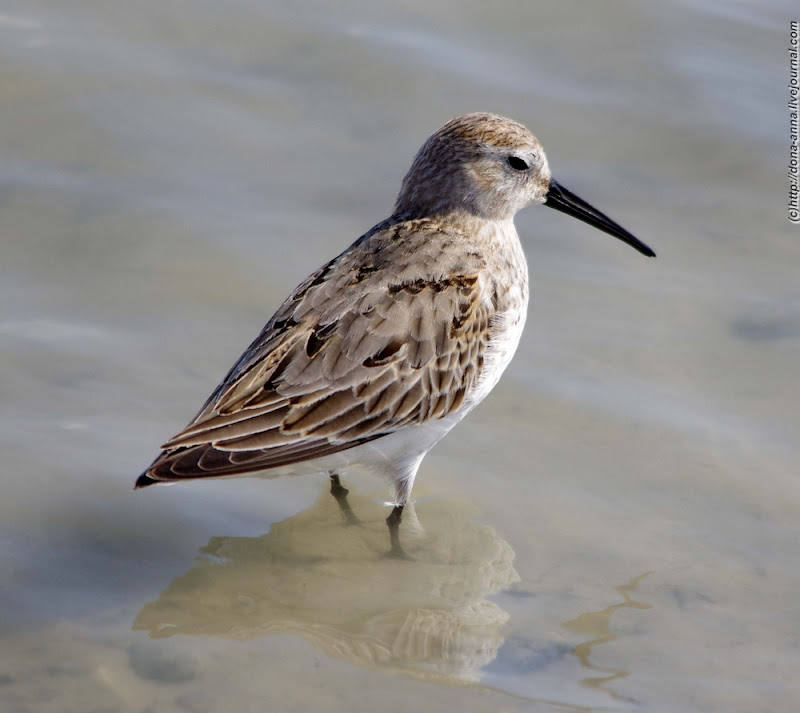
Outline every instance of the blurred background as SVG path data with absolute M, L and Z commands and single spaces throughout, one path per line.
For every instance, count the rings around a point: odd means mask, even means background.
M 0 11 L 0 443 L 0 700 L 3 711 L 348 711 L 794 711 L 800 691 L 800 445 L 800 228 L 787 222 L 789 137 L 789 19 L 799 19 L 791 2 L 416 2 L 279 2 L 8 0 Z M 424 139 L 451 117 L 470 110 L 501 113 L 525 123 L 542 141 L 557 180 L 616 219 L 659 253 L 655 261 L 556 211 L 527 210 L 516 220 L 530 264 L 532 295 L 527 327 L 515 360 L 493 394 L 425 459 L 415 486 L 416 509 L 403 521 L 410 561 L 386 561 L 385 483 L 345 477 L 360 525 L 346 526 L 322 476 L 219 481 L 131 492 L 135 477 L 188 420 L 295 284 L 389 214 L 403 175 Z

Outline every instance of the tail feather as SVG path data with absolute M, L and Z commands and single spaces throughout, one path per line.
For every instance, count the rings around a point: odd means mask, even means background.
M 333 443 L 324 438 L 311 439 L 269 448 L 240 451 L 217 449 L 210 443 L 200 444 L 163 451 L 143 474 L 138 477 L 134 490 L 160 483 L 167 483 L 185 480 L 240 475 L 316 459 L 339 452 L 378 438 L 382 433 L 341 444 Z
M 159 481 L 154 479 L 150 477 L 145 473 L 140 475 L 136 481 L 134 488 L 134 490 L 144 488 L 158 483 Z

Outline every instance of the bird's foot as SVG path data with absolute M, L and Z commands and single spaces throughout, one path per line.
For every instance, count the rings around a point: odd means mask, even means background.
M 403 505 L 395 505 L 392 511 L 385 521 L 389 529 L 391 550 L 384 555 L 387 558 L 411 560 L 412 559 L 405 551 L 400 543 L 399 534 L 399 527 L 402 519 Z

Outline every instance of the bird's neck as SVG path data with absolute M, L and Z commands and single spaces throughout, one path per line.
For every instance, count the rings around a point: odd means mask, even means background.
M 400 210 L 396 207 L 389 221 L 394 222 L 424 220 L 447 226 L 449 230 L 455 231 L 470 236 L 475 236 L 479 234 L 493 235 L 512 236 L 516 239 L 517 235 L 512 216 L 497 218 L 493 217 L 489 218 L 476 214 L 459 206 L 454 207 L 450 206 L 446 210 L 427 212 Z

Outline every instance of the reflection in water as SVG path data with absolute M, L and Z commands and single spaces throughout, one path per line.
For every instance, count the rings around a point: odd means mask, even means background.
M 365 667 L 466 681 L 475 679 L 478 669 L 493 660 L 503 640 L 501 629 L 509 614 L 485 598 L 520 579 L 513 567 L 513 549 L 491 528 L 473 522 L 474 508 L 463 503 L 429 501 L 420 505 L 424 529 L 410 504 L 404 512 L 402 530 L 408 560 L 386 557 L 386 511 L 372 499 L 351 491 L 349 501 L 359 520 L 348 524 L 334 498 L 326 491 L 311 508 L 271 526 L 269 533 L 258 537 L 213 537 L 194 566 L 172 582 L 157 600 L 142 607 L 132 627 L 146 631 L 155 638 L 177 634 L 211 636 L 243 640 L 275 634 L 292 633 L 303 637 L 326 655 Z
M 599 611 L 585 613 L 576 618 L 563 623 L 562 626 L 573 632 L 590 636 L 591 639 L 576 646 L 573 652 L 583 667 L 595 671 L 609 675 L 585 678 L 580 682 L 586 686 L 604 691 L 616 699 L 624 699 L 607 686 L 610 682 L 630 675 L 627 671 L 601 667 L 591 663 L 589 659 L 594 647 L 598 645 L 613 642 L 619 638 L 610 629 L 611 620 L 615 612 L 622 608 L 649 609 L 652 605 L 632 600 L 629 593 L 636 590 L 640 581 L 653 572 L 647 572 L 632 579 L 626 584 L 614 587 L 623 596 L 624 601 Z

